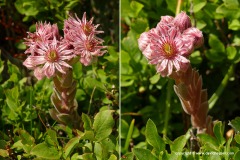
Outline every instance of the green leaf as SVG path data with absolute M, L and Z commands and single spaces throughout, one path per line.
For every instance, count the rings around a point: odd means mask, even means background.
M 149 79 L 151 84 L 155 84 L 159 81 L 160 77 L 160 74 L 156 74 Z
M 211 48 L 217 51 L 218 52 L 225 52 L 225 48 L 224 45 L 219 39 L 216 35 L 212 34 L 210 34 L 209 37 L 209 41 L 208 41 Z
M 116 150 L 116 146 L 117 142 L 115 137 L 110 135 L 109 138 L 104 139 L 101 143 L 103 148 L 105 148 L 103 149 L 109 152 L 114 152 Z
M 203 0 L 205 1 L 196 2 L 198 3 L 194 2 L 197 0 L 193 1 L 193 5 L 194 3 L 193 8 L 193 12 L 195 12 L 195 13 L 200 11 L 207 3 L 207 1 Z
M 223 0 L 225 6 L 230 9 L 238 9 L 239 5 L 239 4 L 238 0 Z
M 70 139 L 64 148 L 64 158 L 68 158 L 73 150 L 79 142 L 80 138 L 81 137 L 75 137 L 71 139 Z
M 83 159 L 84 160 L 97 160 L 93 153 L 85 153 L 82 155 Z
M 118 160 L 117 156 L 113 154 L 112 153 L 108 160 Z
M 236 57 L 237 51 L 235 47 L 231 46 L 227 46 L 226 50 L 228 59 L 231 60 L 232 60 Z
M 173 0 L 166 0 L 168 7 L 168 9 L 172 11 L 172 13 L 175 13 L 176 11 L 177 1 Z
M 96 141 L 95 136 L 94 138 L 94 133 L 91 129 L 91 131 L 86 131 L 82 134 L 84 135 L 81 135 L 81 140 L 86 139 L 84 140 Z
M 114 126 L 114 121 L 112 115 L 112 111 L 110 110 L 104 110 L 106 111 L 102 111 L 96 114 L 96 116 L 94 118 L 93 128 L 95 133 L 95 138 L 99 141 L 100 141 L 106 138 L 110 135 L 112 131 L 112 127 Z
M 106 90 L 103 83 L 94 78 L 89 77 L 85 77 L 87 78 L 84 78 L 84 84 L 87 88 L 91 88 L 92 89 L 96 87 L 101 90 L 105 91 Z
M 161 137 L 158 134 L 158 132 L 156 126 L 152 120 L 150 119 L 147 121 L 145 133 L 147 142 L 152 146 L 153 146 L 153 147 L 158 153 L 164 150 L 165 148 L 165 144 Z
M 29 146 L 34 145 L 35 141 L 35 140 L 29 133 L 24 130 L 20 130 L 19 133 L 21 140 L 22 144 L 25 145 L 31 145 Z
M 234 138 L 237 143 L 240 144 L 240 134 L 236 134 Z
M 187 142 L 190 137 L 189 131 L 188 133 L 187 131 L 186 135 L 183 135 L 174 140 L 173 143 L 170 144 L 171 152 L 169 160 L 170 159 L 176 159 L 180 160 L 182 159 L 182 155 L 180 153 L 179 155 L 175 153 L 183 152 L 183 149 Z
M 236 19 L 231 20 L 233 21 L 229 21 L 228 29 L 229 28 L 231 30 L 235 30 L 236 31 L 240 29 L 240 21 Z
M 24 14 L 28 16 L 33 16 L 37 15 L 42 8 L 40 7 L 45 5 L 40 1 L 28 0 L 17 0 L 14 4 L 19 13 Z
M 224 126 L 221 121 L 218 121 L 214 126 L 213 131 L 218 141 L 219 145 L 223 145 L 226 141 L 224 137 L 223 138 L 224 130 Z
M 129 2 L 129 0 L 121 0 L 121 14 L 122 12 L 121 16 L 124 17 L 137 17 L 139 13 L 142 9 L 145 6 L 140 3 L 135 1 L 134 1 Z
M 235 160 L 239 160 L 240 158 L 240 152 L 239 150 L 236 154 L 235 152 L 234 159 Z
M 134 154 L 131 152 L 126 153 L 123 157 L 125 157 L 122 159 L 127 160 L 133 160 L 134 158 Z
M 202 20 L 198 20 L 196 26 L 199 30 L 201 30 L 207 26 L 207 23 L 206 22 Z
M 118 52 L 117 52 L 115 47 L 111 46 L 109 46 L 107 47 L 109 55 L 108 56 L 104 56 L 104 59 L 107 59 L 109 62 L 118 63 L 119 57 L 119 56 Z
M 57 148 L 47 145 L 44 141 L 44 143 L 41 143 L 33 147 L 30 153 L 32 155 L 34 155 L 40 158 L 50 159 L 55 160 L 56 158 L 56 160 L 60 158 L 59 153 L 57 149 Z
M 48 135 L 54 143 L 58 146 L 59 144 L 57 139 L 57 135 L 56 131 L 55 131 L 51 129 L 47 129 L 47 133 Z
M 126 139 L 127 137 L 128 132 L 129 130 L 129 126 L 127 122 L 123 119 L 121 119 L 121 132 L 120 136 L 122 139 Z M 134 138 L 138 137 L 140 133 L 139 132 L 138 128 L 134 126 L 132 136 L 132 138 Z
M 9 154 L 7 150 L 1 149 L 0 150 L 0 159 L 2 155 L 2 157 L 9 157 Z
M 222 55 L 223 54 L 218 51 L 214 49 L 209 49 L 208 51 L 207 49 L 206 56 L 210 61 L 215 62 L 222 62 L 224 60 L 224 56 Z
M 158 160 L 158 158 L 153 155 L 150 150 L 145 149 L 141 148 L 134 148 L 133 151 L 134 155 L 136 156 L 138 160 Z
M 240 117 L 236 117 L 235 119 L 230 121 L 228 124 L 229 125 L 233 128 L 236 129 L 234 130 L 240 132 Z
M 136 1 L 131 1 L 130 4 L 130 6 L 133 12 L 131 12 L 133 13 L 128 15 L 132 17 L 137 17 L 139 13 L 142 9 L 142 8 L 145 6 L 140 3 Z
M 79 5 L 77 4 L 81 2 L 77 0 L 70 0 L 72 1 L 68 1 L 70 2 L 63 8 L 68 11 L 75 7 L 77 5 Z
M 132 55 L 133 55 L 137 53 L 138 51 L 139 53 L 138 42 L 137 44 L 137 39 L 132 38 L 134 37 L 127 36 L 129 37 L 124 37 L 124 39 L 122 41 L 122 49 L 126 51 L 130 56 L 132 60 L 131 54 Z
M 185 135 L 183 135 L 174 140 L 172 144 L 170 146 L 172 152 L 181 152 L 186 144 L 189 138 L 190 138 L 190 134 L 188 133 Z
M 24 41 L 20 41 L 20 42 L 15 43 L 16 48 L 20 50 L 26 50 L 26 45 L 22 42 Z
M 218 148 L 218 142 L 216 138 L 211 136 L 207 134 L 198 134 L 197 136 L 199 137 L 200 141 L 200 143 L 205 147 L 202 147 L 206 149 L 207 150 L 212 151 L 216 151 L 220 150 Z
M 236 9 L 226 7 L 226 5 L 224 4 L 222 4 L 218 6 L 216 10 L 216 13 L 222 14 L 224 17 L 225 18 L 235 19 L 236 17 L 236 19 L 240 17 L 240 13 L 239 9 L 235 8 Z
M 0 149 L 5 149 L 7 145 L 7 142 L 4 140 L 0 140 Z
M 192 64 L 201 64 L 202 60 L 202 58 L 200 54 L 200 51 L 194 51 L 190 56 L 190 60 Z
M 5 90 L 6 100 L 8 107 L 14 112 L 16 112 L 18 107 L 18 105 L 16 99 L 18 99 L 19 95 L 19 93 L 18 86 L 15 87 L 11 89 Z
M 135 31 L 135 32 L 140 34 L 144 32 L 148 27 L 148 23 L 147 19 L 139 18 L 135 20 L 134 23 L 132 23 L 130 27 L 132 28 L 130 29 Z
M 224 152 L 226 153 L 230 153 L 231 149 L 231 143 L 233 139 L 233 135 L 231 135 L 227 141 L 227 142 L 224 148 Z M 229 159 L 229 156 L 231 155 L 227 154 L 223 156 L 226 158 L 224 159 Z
M 128 129 L 127 134 L 126 140 L 124 146 L 122 153 L 123 151 L 123 153 L 127 152 L 132 138 L 133 128 L 134 130 L 135 119 L 132 119 L 132 120 Z
M 82 114 L 82 120 L 84 124 L 83 126 L 85 130 L 92 130 L 92 122 L 90 118 L 87 114 L 83 113 Z

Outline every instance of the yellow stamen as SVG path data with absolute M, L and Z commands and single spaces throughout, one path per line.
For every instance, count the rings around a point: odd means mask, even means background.
M 163 45 L 164 52 L 167 53 L 165 54 L 169 56 L 173 54 L 173 51 L 170 44 L 166 43 Z

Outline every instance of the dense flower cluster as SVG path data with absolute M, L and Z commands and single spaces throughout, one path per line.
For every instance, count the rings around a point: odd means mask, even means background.
M 70 16 L 64 23 L 64 37 L 60 36 L 58 28 L 56 24 L 43 23 L 41 22 L 36 24 L 36 32 L 32 33 L 28 32 L 28 36 L 25 40 L 25 44 L 29 47 L 25 52 L 26 54 L 30 54 L 26 60 L 22 63 L 28 68 L 34 70 L 34 74 L 36 78 L 40 80 L 46 76 L 49 78 L 54 76 L 56 73 L 60 73 L 65 74 L 67 68 L 71 68 L 69 61 L 76 56 L 80 56 L 80 62 L 85 65 L 90 65 L 93 60 L 98 56 L 101 56 L 107 51 L 103 50 L 106 46 L 102 46 L 103 40 L 97 37 L 96 35 L 104 31 L 97 31 L 97 27 L 100 25 L 92 25 L 93 18 L 89 21 L 86 20 L 86 14 L 85 12 L 81 21 L 77 16 L 74 18 Z
M 138 41 L 139 47 L 144 55 L 148 60 L 150 64 L 156 65 L 157 72 L 164 76 L 169 76 L 175 71 L 181 71 L 185 72 L 188 68 L 190 61 L 189 63 L 188 57 L 192 52 L 195 48 L 201 46 L 203 42 L 203 36 L 201 31 L 196 28 L 191 26 L 191 19 L 187 16 L 185 12 L 182 12 L 175 17 L 168 16 L 162 16 L 161 21 L 157 24 L 156 28 L 153 28 L 147 32 L 142 33 Z
M 86 14 L 85 12 L 81 21 L 76 15 L 76 18 L 71 17 L 64 22 L 64 38 L 74 49 L 74 54 L 80 56 L 80 62 L 86 66 L 90 64 L 94 58 L 98 56 L 102 56 L 106 51 L 102 51 L 105 47 L 106 46 L 102 46 L 103 40 L 97 37 L 96 34 L 102 33 L 104 31 L 98 31 L 96 30 L 99 25 L 94 25 L 92 24 L 93 18 L 89 21 L 86 20 Z

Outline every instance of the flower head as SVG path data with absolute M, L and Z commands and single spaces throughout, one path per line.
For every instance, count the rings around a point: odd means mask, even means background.
M 46 23 L 38 22 L 40 23 L 36 23 L 36 32 L 32 33 L 28 32 L 28 36 L 29 37 L 25 38 L 25 44 L 29 47 L 25 52 L 25 53 L 29 53 L 34 54 L 33 52 L 35 48 L 38 48 L 37 42 L 41 42 L 52 41 L 55 37 L 58 41 L 60 38 L 59 31 L 57 26 L 56 24 L 50 25 L 52 24 L 44 22 Z
M 42 41 L 36 42 L 39 47 L 40 48 L 35 48 L 34 51 L 37 55 L 30 55 L 23 63 L 27 68 L 32 69 L 34 70 L 34 74 L 39 80 L 46 76 L 49 78 L 54 76 L 57 71 L 63 74 L 67 73 L 65 72 L 66 68 L 71 68 L 71 66 L 65 61 L 67 61 L 73 58 L 72 51 L 67 49 L 68 45 L 62 44 L 54 38 L 50 43 L 47 41 Z
M 196 28 L 192 27 L 191 26 L 190 18 L 186 14 L 185 12 L 182 12 L 174 18 L 170 16 L 162 16 L 161 21 L 157 24 L 156 28 L 153 28 L 147 32 L 142 33 L 138 40 L 139 48 L 143 54 L 148 60 L 150 64 L 156 65 L 157 72 L 164 76 L 170 76 L 174 72 L 179 72 L 177 71 L 185 72 L 189 65 L 190 61 L 188 60 L 188 56 L 192 53 L 193 49 L 200 46 L 203 41 L 203 37 L 201 31 Z
M 104 41 L 96 36 L 97 34 L 102 33 L 104 32 L 102 31 L 98 31 L 97 28 L 100 25 L 94 25 L 92 24 L 93 20 L 93 18 L 89 21 L 86 20 L 86 14 L 85 12 L 81 21 L 76 15 L 76 18 L 71 17 L 68 19 L 64 21 L 64 38 L 65 40 L 68 44 L 73 46 L 75 55 L 80 56 L 80 62 L 85 65 L 90 65 L 92 61 L 98 57 L 98 56 L 102 56 L 106 51 L 102 49 L 106 48 L 106 47 L 102 45 Z
M 188 53 L 188 48 L 184 45 L 182 39 L 181 40 L 181 35 L 178 29 L 177 28 L 173 28 L 168 32 L 164 27 L 160 27 L 161 31 L 157 32 L 153 32 L 148 35 L 151 36 L 151 41 L 149 49 L 145 49 L 143 53 L 149 61 L 150 64 L 152 64 L 156 65 L 157 72 L 158 72 L 163 76 L 167 76 L 171 75 L 173 71 L 183 71 L 183 72 L 187 70 L 189 64 L 189 60 L 184 56 L 187 51 Z

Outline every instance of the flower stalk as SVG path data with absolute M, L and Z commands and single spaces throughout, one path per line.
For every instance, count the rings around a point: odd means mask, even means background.
M 212 118 L 207 114 L 208 112 L 208 100 L 207 91 L 206 89 L 202 89 L 202 78 L 197 71 L 190 66 L 186 72 L 179 72 L 173 74 L 169 77 L 175 80 L 174 90 L 181 102 L 184 111 L 191 116 L 191 119 L 192 127 L 197 129 L 197 133 L 207 133 L 211 135 L 213 135 L 213 130 Z
M 175 80 L 174 90 L 181 102 L 184 111 L 191 116 L 191 122 L 193 128 L 197 129 L 197 133 L 201 133 L 205 132 L 213 136 L 212 126 L 212 118 L 207 115 L 208 109 L 207 90 L 202 89 L 202 78 L 196 70 L 192 68 L 189 59 L 189 57 L 194 50 L 196 48 L 200 47 L 203 43 L 203 34 L 198 28 L 192 27 L 190 18 L 185 12 L 181 12 L 174 17 L 170 16 L 162 16 L 160 21 L 155 28 L 141 34 L 138 40 L 139 47 L 145 57 L 146 57 L 150 64 L 155 65 L 158 73 L 162 76 L 171 78 Z M 167 96 L 166 105 L 166 116 L 163 133 L 166 134 L 166 127 L 168 123 L 168 118 L 169 104 L 168 100 L 170 100 L 169 96 Z M 178 1 L 178 7 L 180 10 L 181 1 Z M 178 8 L 176 12 L 178 13 Z
M 51 101 L 54 106 L 54 108 L 50 109 L 50 114 L 53 119 L 62 124 L 71 126 L 74 128 L 79 129 L 80 127 L 80 117 L 77 111 L 78 106 L 77 102 L 75 98 L 76 92 L 76 81 L 73 80 L 73 76 L 72 69 L 69 69 L 67 73 L 65 74 L 60 74 L 60 75 L 53 78 L 54 86 L 54 90 L 52 95 L 51 96 Z

